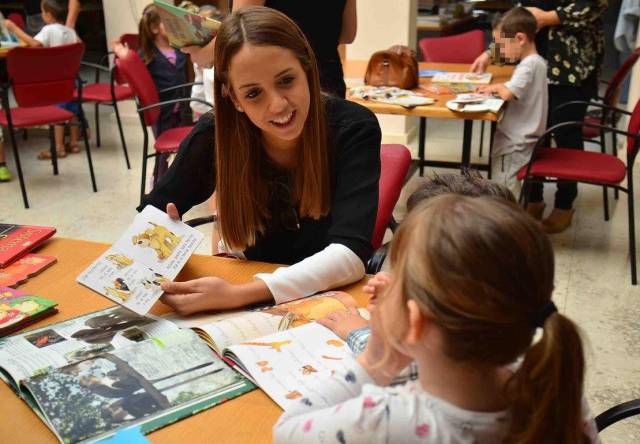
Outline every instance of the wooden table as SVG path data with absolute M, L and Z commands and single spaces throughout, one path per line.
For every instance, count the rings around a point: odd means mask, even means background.
M 365 106 L 375 113 L 420 117 L 419 137 L 418 164 L 422 176 L 424 166 L 447 168 L 471 167 L 477 169 L 488 170 L 488 166 L 484 164 L 470 164 L 471 150 L 472 124 L 473 120 L 488 121 L 492 122 L 492 134 L 501 113 L 496 114 L 489 112 L 473 113 L 463 112 L 455 112 L 446 107 L 446 102 L 453 99 L 456 95 L 435 95 L 422 89 L 431 83 L 431 78 L 420 78 L 420 88 L 414 90 L 437 101 L 431 105 L 420 106 L 410 109 L 399 106 L 357 99 L 350 99 Z M 425 161 L 425 146 L 426 118 L 464 120 L 464 124 L 461 162 L 439 161 Z M 465 72 L 469 70 L 469 65 L 463 64 L 437 63 L 430 63 L 420 62 L 419 69 L 442 70 L 454 72 Z M 367 61 L 351 61 L 347 60 L 344 66 L 345 78 L 364 78 Z M 491 65 L 488 70 L 492 75 L 492 83 L 503 83 L 510 79 L 514 66 L 501 66 Z
M 281 409 L 259 389 L 249 393 L 158 430 L 148 435 L 151 443 L 196 443 L 203 442 L 238 443 L 272 443 L 272 428 L 281 413 Z M 36 252 L 57 257 L 58 263 L 18 288 L 58 301 L 59 313 L 36 324 L 32 328 L 62 321 L 88 312 L 106 308 L 113 305 L 110 301 L 75 282 L 77 276 L 109 246 L 105 244 L 60 238 L 53 238 Z M 57 443 L 55 436 L 30 408 L 4 383 L 0 383 L 0 443 Z M 255 273 L 273 271 L 277 265 L 207 256 L 193 255 L 177 279 L 182 280 L 209 275 L 222 277 L 233 283 L 249 282 Z M 344 288 L 363 306 L 368 298 L 361 290 L 363 281 Z M 168 307 L 158 303 L 153 310 L 154 315 L 169 312 Z

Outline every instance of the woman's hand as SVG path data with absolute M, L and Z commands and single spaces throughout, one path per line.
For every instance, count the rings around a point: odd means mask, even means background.
M 351 307 L 348 311 L 344 310 L 340 310 L 330 313 L 324 317 L 317 320 L 317 322 L 331 330 L 338 335 L 341 339 L 346 340 L 349 333 L 354 330 L 368 326 L 369 322 L 358 313 L 357 309 Z
M 491 58 L 487 51 L 485 51 L 475 59 L 470 68 L 470 72 L 479 73 L 484 73 L 491 64 Z
M 537 24 L 537 30 L 550 26 L 554 26 L 560 24 L 559 16 L 558 16 L 557 12 L 553 10 L 549 11 L 545 11 L 539 8 L 535 7 L 527 7 L 526 9 L 533 14 L 536 20 Z
M 197 312 L 215 310 L 223 310 L 237 308 L 243 305 L 238 293 L 238 286 L 231 284 L 223 279 L 215 277 L 204 277 L 184 282 L 166 282 L 162 284 L 162 290 L 166 293 L 161 297 L 161 301 L 170 306 L 178 313 L 182 315 L 188 315 Z
M 166 207 L 166 212 L 172 220 L 178 221 L 180 220 L 180 216 L 176 206 L 174 203 L 168 203 Z
M 197 64 L 200 68 L 209 68 L 213 66 L 214 58 L 215 38 L 206 45 L 202 47 L 194 45 L 181 48 L 181 51 L 184 53 L 189 54 L 192 62 Z

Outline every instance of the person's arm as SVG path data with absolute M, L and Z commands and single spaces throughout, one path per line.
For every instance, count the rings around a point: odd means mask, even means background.
M 357 15 L 356 0 L 347 0 L 344 7 L 342 19 L 342 26 L 341 33 L 339 39 L 339 44 L 348 44 L 352 43 L 355 39 L 357 32 Z
M 78 16 L 80 12 L 80 0 L 69 0 L 68 5 L 68 11 L 65 25 L 70 28 L 75 28 Z
M 555 10 L 545 11 L 533 7 L 527 8 L 535 17 L 538 24 L 538 30 L 545 27 L 561 25 L 577 28 L 581 28 L 598 19 L 606 9 L 608 5 L 608 0 L 576 0 L 564 6 L 558 6 Z
M 508 101 L 514 99 L 515 97 L 511 91 L 503 84 L 493 84 L 491 85 L 485 85 L 477 87 L 476 91 L 481 94 L 493 95 L 496 94 L 503 100 Z
M 37 36 L 36 34 L 36 38 L 32 37 L 16 25 L 12 21 L 7 19 L 5 22 L 5 26 L 9 31 L 14 33 L 19 39 L 25 43 L 30 47 L 38 47 L 43 46 L 42 42 L 36 39 L 39 35 L 40 37 L 42 33 L 41 31 Z

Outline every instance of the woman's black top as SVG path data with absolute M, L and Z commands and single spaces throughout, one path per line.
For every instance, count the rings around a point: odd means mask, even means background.
M 342 66 L 337 48 L 342 28 L 342 19 L 346 0 L 329 0 L 315 1 L 293 0 L 266 0 L 265 6 L 275 9 L 283 13 L 293 20 L 300 28 L 307 38 L 316 56 L 320 73 L 321 86 L 324 91 L 345 98 L 346 90 Z
M 286 264 L 296 263 L 322 250 L 332 243 L 344 244 L 366 264 L 372 253 L 371 240 L 377 215 L 381 133 L 376 116 L 363 106 L 331 96 L 324 96 L 328 132 L 328 146 L 331 162 L 331 207 L 328 215 L 317 220 L 296 217 L 292 228 L 290 219 L 281 214 L 288 209 L 283 207 L 276 191 L 267 207 L 273 216 L 271 221 L 267 221 L 265 233 L 258 236 L 256 243 L 244 252 L 247 259 Z M 207 200 L 215 191 L 215 177 L 214 120 L 212 114 L 208 113 L 202 116 L 192 131 L 182 143 L 175 160 L 150 194 L 145 196 L 139 211 L 148 203 L 165 212 L 167 203 L 175 203 L 181 215 L 194 206 Z M 283 175 L 268 164 L 263 166 L 267 177 Z M 280 189 L 280 183 L 272 187 Z

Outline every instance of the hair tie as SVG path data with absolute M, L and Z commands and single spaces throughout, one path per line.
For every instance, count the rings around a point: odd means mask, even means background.
M 532 319 L 533 325 L 536 327 L 544 328 L 543 327 L 546 321 L 549 316 L 558 311 L 556 306 L 553 301 L 550 300 L 540 309 L 535 313 Z

